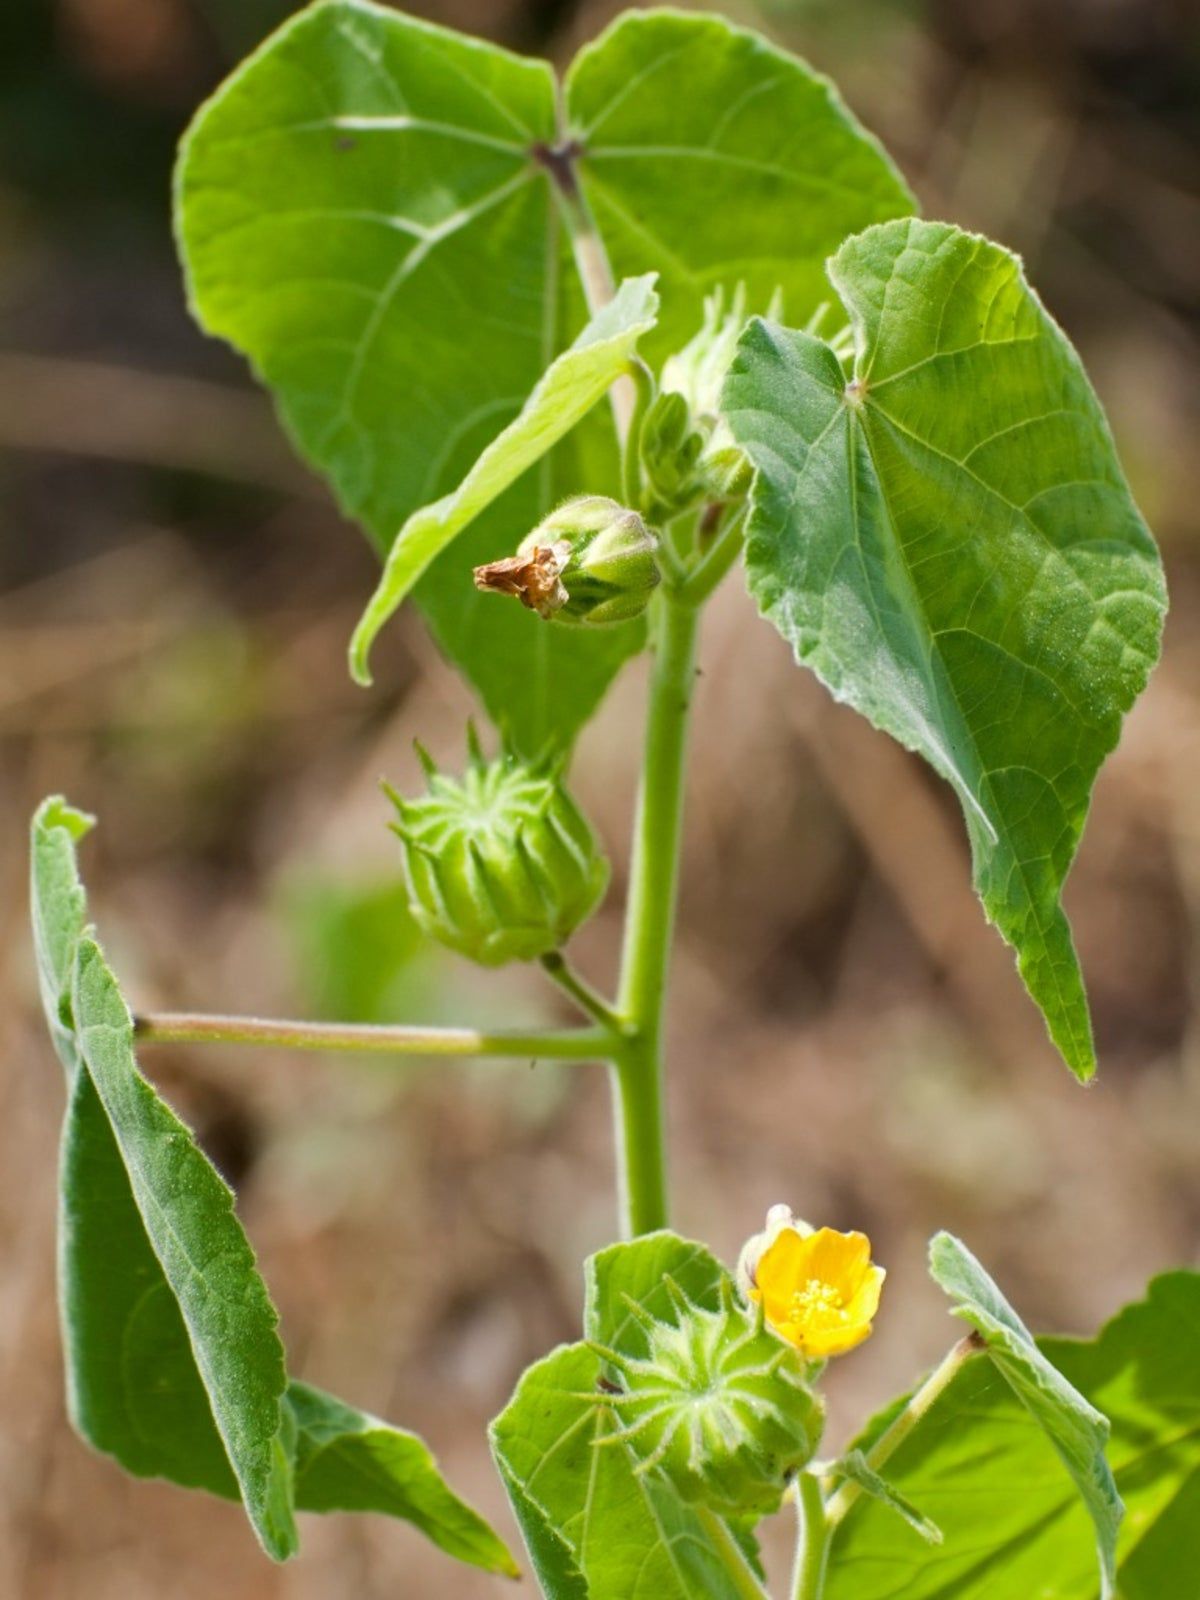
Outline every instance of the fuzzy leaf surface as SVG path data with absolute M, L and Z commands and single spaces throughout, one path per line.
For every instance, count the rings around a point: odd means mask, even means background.
M 993 1362 L 980 1358 L 965 1366 L 922 1423 L 887 1462 L 887 1476 L 934 1518 L 946 1536 L 940 1548 L 925 1547 L 883 1508 L 860 1499 L 835 1534 L 828 1600 L 943 1600 L 951 1594 L 958 1600 L 1095 1600 L 1100 1591 L 1093 1524 L 1046 1434 Z M 1152 1600 L 1189 1593 L 1200 1565 L 1200 1372 L 1200 1274 L 1178 1271 L 1153 1280 L 1145 1299 L 1123 1309 L 1094 1340 L 1040 1339 L 1037 1346 L 1050 1364 L 1112 1423 L 1107 1453 L 1126 1512 L 1117 1540 L 1116 1593 L 1124 1600 Z M 869 1449 L 894 1407 L 868 1427 L 858 1444 Z
M 479 456 L 454 492 L 412 514 L 406 521 L 389 552 L 381 579 L 356 629 L 350 647 L 351 671 L 358 683 L 369 684 L 368 656 L 375 637 L 432 562 L 452 543 L 458 533 L 508 489 L 587 414 L 626 369 L 641 337 L 653 328 L 659 302 L 653 288 L 653 273 L 623 282 L 612 301 L 597 312 L 571 346 L 554 360 L 517 416 Z
M 1115 1580 L 1115 1547 L 1124 1509 L 1104 1452 L 1111 1429 L 1107 1418 L 1088 1402 L 1041 1353 L 1029 1332 L 975 1256 L 955 1237 L 943 1231 L 930 1242 L 930 1272 L 936 1282 L 956 1303 L 954 1314 L 969 1322 L 985 1340 L 989 1357 L 1050 1440 L 1078 1489 L 1095 1527 L 1104 1600 L 1109 1600 Z
M 255 1265 L 253 1253 L 233 1210 L 233 1196 L 187 1130 L 136 1070 L 131 1017 L 98 946 L 85 934 L 76 953 L 73 1005 L 80 1055 L 122 1163 L 140 1220 L 183 1324 L 199 1377 L 249 1517 L 267 1552 L 279 1560 L 296 1552 L 297 1538 L 290 1503 L 288 1458 L 279 1440 L 280 1402 L 286 1383 L 283 1352 L 276 1329 L 277 1317 Z M 88 1194 L 72 1193 L 66 1201 L 74 1213 L 89 1206 Z M 141 1388 L 142 1376 L 126 1367 L 125 1383 Z M 136 1343 L 136 1320 L 124 1333 Z M 156 1283 L 148 1293 L 161 1296 L 164 1288 Z M 66 1252 L 79 1264 L 77 1249 Z M 157 1323 L 159 1307 L 149 1308 Z
M 1123 477 L 1104 415 L 1073 348 L 1030 289 L 1017 259 L 997 245 L 947 225 L 904 220 L 873 227 L 842 245 L 828 273 L 853 322 L 856 352 L 850 374 L 823 340 L 758 320 L 745 333 L 724 391 L 728 424 L 758 469 L 747 541 L 748 584 L 760 608 L 832 693 L 929 761 L 959 794 L 971 843 L 975 884 L 988 916 L 1015 950 L 1021 974 L 1065 1060 L 1081 1079 L 1094 1073 L 1095 1057 L 1086 997 L 1060 895 L 1079 841 L 1096 775 L 1157 658 L 1166 595 L 1157 552 Z
M 286 1382 L 275 1311 L 233 1207 L 233 1196 L 185 1127 L 136 1069 L 130 1013 L 86 923 L 86 897 L 76 866 L 75 846 L 92 821 L 57 798 L 40 807 L 33 824 L 31 885 L 35 943 L 48 1023 L 69 1075 L 60 1177 L 59 1293 L 62 1306 L 69 1411 L 80 1434 L 131 1472 L 241 1500 L 266 1551 L 278 1560 L 296 1552 L 294 1511 L 371 1510 L 407 1519 L 453 1556 L 489 1570 L 512 1574 L 516 1569 L 499 1539 L 444 1483 L 427 1448 L 415 1436 L 388 1426 L 306 1385 Z
M 204 327 L 239 349 L 275 395 L 288 433 L 385 555 L 408 516 L 451 492 L 588 319 L 549 175 L 534 149 L 581 138 L 575 173 L 598 218 L 618 278 L 661 272 L 666 320 L 645 347 L 654 360 L 683 343 L 699 323 L 703 295 L 718 283 L 745 279 L 763 308 L 778 283 L 789 315 L 802 322 L 826 293 L 819 264 L 850 230 L 911 210 L 911 196 L 885 156 L 820 78 L 755 35 L 711 18 L 653 11 L 623 18 L 576 60 L 564 89 L 564 125 L 557 125 L 552 69 L 360 0 L 325 0 L 292 18 L 229 79 L 197 117 L 180 151 L 176 223 L 192 309 Z M 597 412 L 483 512 L 422 577 L 415 594 L 440 643 L 527 754 L 570 741 L 623 661 L 645 641 L 641 623 L 597 630 L 554 629 L 471 589 L 470 567 L 506 555 L 555 502 L 574 492 L 620 494 L 611 425 Z

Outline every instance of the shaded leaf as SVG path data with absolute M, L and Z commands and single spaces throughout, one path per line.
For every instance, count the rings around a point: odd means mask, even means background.
M 758 320 L 744 335 L 724 392 L 728 422 L 759 470 L 747 540 L 747 579 L 760 608 L 832 692 L 927 760 L 954 786 L 963 805 L 983 908 L 1016 950 L 1022 976 L 1071 1070 L 1086 1079 L 1096 1066 L 1086 999 L 1060 896 L 1084 823 L 1093 780 L 1157 657 L 1165 598 L 1158 555 L 1124 481 L 1102 410 L 1069 343 L 1027 286 L 1018 260 L 1000 247 L 946 225 L 900 220 L 849 239 L 829 265 L 830 276 L 853 321 L 856 347 L 852 375 L 823 340 Z
M 409 1521 L 451 1556 L 481 1568 L 514 1577 L 519 1571 L 503 1544 L 483 1519 L 448 1489 L 427 1446 L 417 1435 L 380 1421 L 311 1386 L 292 1381 L 286 1399 L 297 1429 L 293 1452 L 296 1510 L 377 1512 Z

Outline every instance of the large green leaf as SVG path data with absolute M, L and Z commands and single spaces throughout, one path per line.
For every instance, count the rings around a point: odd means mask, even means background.
M 1039 1350 L 1029 1332 L 979 1262 L 961 1242 L 948 1233 L 940 1233 L 930 1244 L 930 1271 L 935 1280 L 957 1303 L 954 1314 L 969 1322 L 984 1339 L 991 1360 L 1056 1449 L 1089 1512 L 1095 1528 L 1104 1600 L 1109 1600 L 1115 1580 L 1115 1550 L 1124 1509 L 1104 1452 L 1111 1428 L 1107 1419 L 1097 1411 Z
M 648 349 L 661 357 L 699 324 L 704 291 L 720 281 L 746 278 L 758 306 L 781 284 L 788 312 L 803 321 L 823 290 L 819 262 L 851 230 L 912 208 L 901 179 L 820 78 L 753 35 L 711 18 L 651 12 L 625 18 L 579 58 L 567 82 L 560 128 L 551 68 L 357 0 L 327 0 L 296 15 L 237 72 L 199 114 L 180 151 L 176 220 L 193 310 L 205 327 L 242 350 L 275 394 L 288 431 L 385 553 L 410 513 L 450 492 L 587 319 L 541 147 L 562 142 L 607 236 L 618 277 L 662 272 L 667 319 Z M 572 492 L 620 493 L 610 426 L 591 420 L 518 482 L 433 563 L 416 592 L 441 644 L 478 687 L 490 712 L 527 748 L 570 739 L 644 633 L 639 624 L 596 630 L 554 629 L 472 591 L 470 566 L 505 555 L 555 501 Z
M 901 220 L 869 229 L 841 247 L 828 270 L 853 322 L 856 346 L 852 375 L 823 340 L 757 320 L 745 333 L 724 392 L 729 424 L 759 469 L 746 551 L 749 585 L 761 609 L 832 692 L 927 760 L 956 788 L 966 816 L 977 888 L 988 915 L 1016 950 L 1021 973 L 1065 1059 L 1082 1079 L 1096 1066 L 1086 999 L 1060 894 L 1079 841 L 1095 776 L 1157 657 L 1165 596 L 1158 556 L 1123 477 L 1100 405 L 1070 344 L 1026 284 L 1018 259 L 994 244 L 946 225 Z
M 586 415 L 627 368 L 639 339 L 653 327 L 658 305 L 652 274 L 622 283 L 613 300 L 598 311 L 571 346 L 554 360 L 513 422 L 482 452 L 453 493 L 411 514 L 393 543 L 379 584 L 352 638 L 350 653 L 352 675 L 361 683 L 369 685 L 368 654 L 379 631 L 437 556 L 450 545 L 458 533 L 508 489 Z
M 576 57 L 565 80 L 566 134 L 579 145 L 578 175 L 619 277 L 657 268 L 664 306 L 658 331 L 646 347 L 662 355 L 680 348 L 699 326 L 703 297 L 720 284 L 746 283 L 749 306 L 765 308 L 778 289 L 787 319 L 802 324 L 830 296 L 823 261 L 851 232 L 914 210 L 914 198 L 880 145 L 855 121 L 828 80 L 756 33 L 716 17 L 667 10 L 629 11 Z
M 885 1509 L 863 1499 L 853 1507 L 836 1533 L 826 1600 L 998 1600 L 1097 1600 L 1100 1587 L 1088 1514 L 1045 1433 L 990 1360 L 971 1361 L 887 1464 L 887 1476 L 936 1521 L 946 1537 L 941 1547 L 926 1547 Z M 1127 1512 L 1118 1538 L 1116 1591 L 1122 1600 L 1159 1600 L 1194 1593 L 1200 1558 L 1200 1275 L 1181 1271 L 1153 1280 L 1146 1299 L 1123 1310 L 1092 1342 L 1044 1338 L 1038 1344 L 1047 1361 L 1112 1422 L 1108 1456 Z M 861 1443 L 869 1446 L 886 1417 L 869 1427 Z
M 450 1553 L 489 1570 L 513 1573 L 512 1558 L 480 1517 L 450 1493 L 423 1443 L 300 1383 L 287 1386 L 273 1307 L 233 1208 L 233 1196 L 185 1128 L 136 1069 L 131 1018 L 111 972 L 85 926 L 86 900 L 75 862 L 75 847 L 91 820 L 55 798 L 39 808 L 32 832 L 32 905 L 38 963 L 48 1021 L 70 1080 L 62 1149 L 59 1270 L 70 1412 L 79 1433 L 130 1471 L 241 1500 L 267 1553 L 282 1559 L 297 1549 L 293 1510 L 373 1510 L 409 1520 Z

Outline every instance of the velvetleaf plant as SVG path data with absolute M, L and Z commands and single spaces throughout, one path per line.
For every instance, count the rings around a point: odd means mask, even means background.
M 932 1241 L 929 1267 L 969 1329 L 939 1367 L 832 1456 L 823 1449 L 822 1373 L 895 1313 L 867 1240 L 774 1210 L 731 1274 L 705 1247 L 669 1231 L 662 1108 L 664 1007 L 673 931 L 698 618 L 739 560 L 758 608 L 831 692 L 930 763 L 961 800 L 977 889 L 1070 1071 L 1087 1081 L 1096 1065 L 1085 992 L 1060 899 L 1098 770 L 1157 658 L 1165 598 L 1161 569 L 1080 360 L 1006 248 L 946 223 L 923 221 L 898 170 L 823 79 L 759 37 L 714 17 L 657 9 L 621 16 L 565 73 L 360 0 L 319 0 L 270 37 L 199 113 L 179 153 L 175 220 L 191 305 L 201 325 L 242 352 L 275 397 L 285 429 L 379 550 L 383 571 L 349 648 L 352 675 L 367 685 L 373 640 L 410 595 L 499 730 L 492 755 L 472 728 L 462 778 L 427 767 L 427 794 L 391 797 L 413 912 L 427 933 L 477 962 L 538 961 L 581 1012 L 579 1026 L 504 1032 L 131 1013 L 90 926 L 75 855 L 92 820 L 56 797 L 38 809 L 31 842 L 35 948 L 47 1022 L 67 1077 L 59 1267 L 70 1413 L 81 1435 L 130 1471 L 239 1500 L 268 1556 L 297 1551 L 296 1512 L 373 1511 L 408 1520 L 450 1555 L 500 1575 L 519 1570 L 502 1541 L 445 1483 L 423 1441 L 289 1376 L 275 1313 L 226 1185 L 138 1067 L 136 1047 L 180 1040 L 608 1064 L 615 1093 L 622 1239 L 588 1260 L 582 1336 L 529 1368 L 491 1431 L 491 1447 L 542 1594 L 556 1600 L 765 1600 L 755 1525 L 789 1505 L 799 1514 L 791 1600 L 1147 1599 L 1187 1593 L 1200 1561 L 1200 1275 L 1168 1274 L 1090 1342 L 1035 1341 L 982 1266 L 948 1233 Z M 604 894 L 609 869 L 567 785 L 571 745 L 626 660 L 653 654 L 619 989 L 608 999 L 574 969 L 562 947 Z

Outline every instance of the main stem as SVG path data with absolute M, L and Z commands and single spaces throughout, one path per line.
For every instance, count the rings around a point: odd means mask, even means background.
M 614 1065 L 617 1095 L 617 1132 L 622 1178 L 622 1210 L 626 1232 L 632 1236 L 665 1226 L 668 1220 L 663 1105 L 663 1019 L 678 886 L 689 712 L 694 686 L 698 610 L 662 590 L 645 736 L 644 760 L 637 805 L 618 1008 L 632 1035 Z
M 797 1551 L 793 1577 L 792 1600 L 821 1600 L 824 1589 L 832 1527 L 828 1519 L 820 1481 L 813 1473 L 805 1471 L 799 1474 L 796 1483 L 796 1497 L 799 1520 Z
M 650 686 L 643 767 L 638 798 L 617 1010 L 628 1038 L 611 1060 L 616 1102 L 616 1133 L 623 1230 L 630 1237 L 666 1226 L 668 1220 L 663 1093 L 662 1034 L 667 975 L 673 936 L 679 870 L 688 725 L 694 678 L 698 604 L 680 599 L 665 584 L 660 592 L 655 662 Z M 532 153 L 546 169 L 572 244 L 575 261 L 590 311 L 594 314 L 615 294 L 615 281 L 605 248 L 577 176 L 575 161 L 581 150 L 566 139 L 555 147 L 537 146 Z M 626 447 L 638 395 L 632 379 L 623 377 L 612 387 L 611 398 L 619 445 Z

